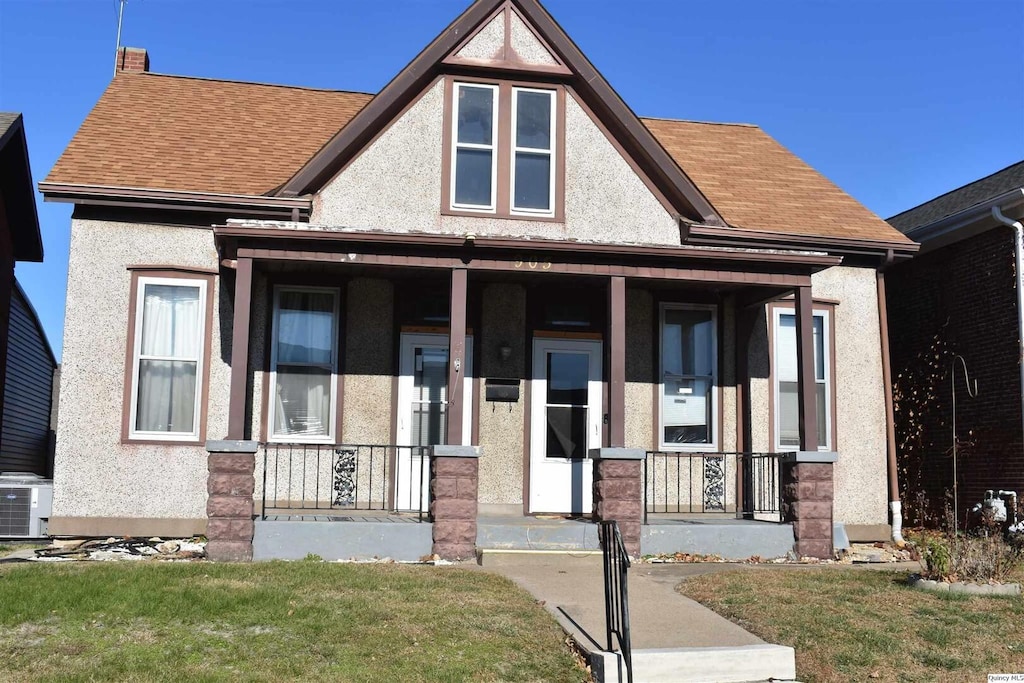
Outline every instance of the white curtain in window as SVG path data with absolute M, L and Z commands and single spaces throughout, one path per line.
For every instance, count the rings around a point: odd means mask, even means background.
M 146 284 L 143 304 L 136 421 L 136 431 L 193 433 L 194 429 L 197 368 L 202 345 L 200 287 Z

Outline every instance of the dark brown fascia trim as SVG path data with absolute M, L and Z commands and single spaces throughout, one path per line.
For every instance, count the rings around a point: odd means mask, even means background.
M 737 228 L 705 225 L 690 225 L 687 240 L 687 244 L 743 248 L 814 250 L 824 251 L 831 254 L 876 256 L 887 260 L 891 255 L 897 258 L 910 258 L 921 246 L 911 241 L 896 241 L 878 240 L 769 232 Z
M 532 24 L 540 33 L 543 40 L 560 60 L 578 75 L 574 80 L 574 86 L 593 108 L 606 115 L 605 122 L 616 137 L 627 143 L 629 150 L 664 191 L 681 208 L 690 207 L 694 216 L 711 225 L 726 225 L 725 221 L 695 184 L 585 56 L 562 28 L 536 0 L 510 0 L 528 24 Z
M 436 77 L 437 65 L 484 21 L 495 13 L 505 0 L 481 0 L 474 3 L 403 69 L 275 193 L 281 197 L 294 197 L 314 191 L 332 177 L 359 149 L 373 138 L 380 126 L 388 122 L 403 109 L 408 98 L 416 94 Z
M 628 256 L 661 257 L 675 259 L 681 258 L 779 264 L 783 263 L 824 268 L 839 265 L 842 261 L 841 257 L 823 254 L 779 253 L 754 252 L 749 250 L 705 249 L 632 245 L 529 239 L 476 237 L 471 240 L 459 235 L 428 235 L 421 233 L 397 233 L 342 231 L 315 231 L 225 226 L 214 226 L 215 237 L 303 240 L 330 242 L 359 242 L 375 244 L 407 245 L 437 248 L 469 247 L 479 249 L 498 249 L 532 253 L 563 252 Z
M 86 185 L 42 182 L 38 186 L 46 201 L 67 202 L 78 204 L 100 205 L 152 209 L 182 209 L 194 211 L 225 213 L 243 215 L 293 218 L 293 212 L 297 210 L 302 217 L 308 217 L 312 207 L 312 199 L 307 197 L 274 197 L 251 195 L 239 195 L 141 188 Z
M 125 267 L 128 271 L 159 271 L 180 273 L 202 275 L 210 275 L 215 276 L 219 275 L 219 270 L 199 267 L 192 267 L 170 264 L 132 264 Z

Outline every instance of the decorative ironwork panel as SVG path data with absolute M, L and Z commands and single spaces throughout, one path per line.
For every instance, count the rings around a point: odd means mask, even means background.
M 354 504 L 356 499 L 356 474 L 357 452 L 356 448 L 335 448 L 335 457 L 333 487 L 334 497 L 331 505 L 342 506 L 350 506 Z
M 726 506 L 726 465 L 724 456 L 704 457 L 704 510 L 713 510 L 726 511 Z

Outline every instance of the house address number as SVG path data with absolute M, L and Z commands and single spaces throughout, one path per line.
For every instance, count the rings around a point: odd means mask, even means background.
M 525 261 L 520 260 L 514 262 L 514 269 L 520 269 L 527 268 L 531 270 L 535 270 L 539 268 L 545 271 L 551 269 L 552 265 L 551 261 L 533 261 L 535 260 Z

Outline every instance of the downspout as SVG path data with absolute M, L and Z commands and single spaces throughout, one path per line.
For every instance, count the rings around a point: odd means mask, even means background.
M 876 272 L 877 307 L 878 311 L 882 361 L 882 371 L 886 417 L 887 459 L 892 540 L 901 548 L 906 544 L 902 534 L 902 512 L 899 494 L 898 475 L 894 419 L 893 390 L 891 378 L 888 320 L 887 315 L 886 289 L 883 268 Z M 892 252 L 890 251 L 885 263 L 886 266 L 892 262 Z
M 1018 363 L 1020 370 L 1022 405 L 1022 418 L 1024 418 L 1024 271 L 1024 225 L 1019 221 L 1015 221 L 1006 217 L 1001 211 L 999 206 L 993 206 L 990 213 L 999 222 L 1012 228 L 1014 232 L 1015 254 L 1015 274 L 1017 298 L 1018 326 Z

